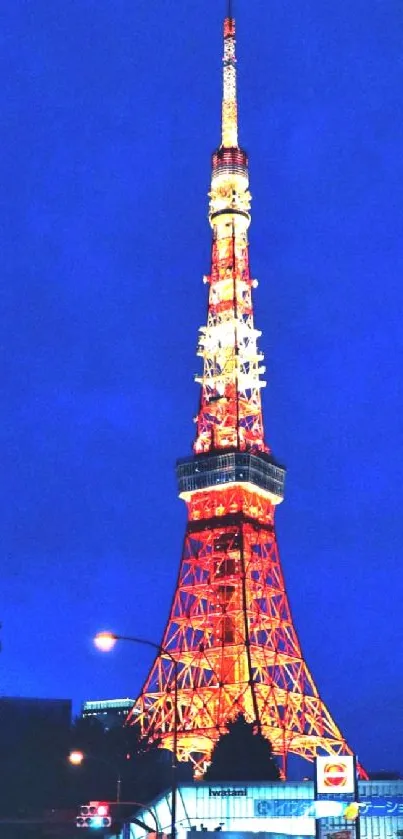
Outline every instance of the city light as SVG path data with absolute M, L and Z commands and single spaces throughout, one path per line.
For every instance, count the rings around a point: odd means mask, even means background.
M 78 750 L 74 750 L 68 755 L 68 759 L 71 764 L 75 766 L 81 765 L 85 757 L 83 752 Z
M 117 638 L 112 632 L 108 631 L 103 631 L 97 633 L 94 639 L 94 644 L 100 651 L 105 652 L 110 652 L 116 644 Z

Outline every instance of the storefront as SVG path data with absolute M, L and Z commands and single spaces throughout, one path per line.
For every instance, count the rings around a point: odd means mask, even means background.
M 315 816 L 314 783 L 308 782 L 284 782 L 260 784 L 250 783 L 207 784 L 201 783 L 180 786 L 177 795 L 177 839 L 186 839 L 187 833 L 195 831 L 220 831 L 241 834 L 270 834 L 270 839 L 282 839 L 286 836 L 298 839 L 315 836 L 316 821 Z M 403 839 L 403 781 L 359 781 L 360 822 L 360 839 Z M 327 817 L 319 820 L 322 839 L 354 839 L 353 823 L 345 819 Z M 160 832 L 170 833 L 170 791 L 149 805 L 155 815 Z M 132 824 L 130 839 L 144 839 L 144 830 Z M 145 809 L 138 817 L 150 824 L 150 813 Z M 340 800 L 340 796 L 328 795 L 328 801 Z

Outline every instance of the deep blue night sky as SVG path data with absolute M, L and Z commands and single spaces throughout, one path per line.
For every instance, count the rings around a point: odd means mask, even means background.
M 90 638 L 101 627 L 160 641 L 175 585 L 185 524 L 185 507 L 176 497 L 175 458 L 190 453 L 199 390 L 195 384 L 197 329 L 205 321 L 206 289 L 201 280 L 209 270 L 210 230 L 206 219 L 211 153 L 219 141 L 223 0 L 15 0 L 2 6 L 1 58 L 1 337 L 2 351 L 0 440 L 2 564 L 0 615 L 2 621 L 1 694 L 73 697 L 77 713 L 83 699 L 137 695 L 153 655 L 128 643 L 108 658 L 94 651 Z M 240 138 L 249 153 L 252 192 L 251 263 L 260 284 L 255 294 L 255 315 L 269 374 L 264 403 L 267 438 L 277 458 L 288 466 L 286 501 L 278 512 L 278 538 L 291 605 L 307 662 L 335 719 L 367 768 L 403 768 L 402 555 L 403 538 L 402 239 L 403 14 L 399 0 L 356 0 L 352 2 L 237 0 Z

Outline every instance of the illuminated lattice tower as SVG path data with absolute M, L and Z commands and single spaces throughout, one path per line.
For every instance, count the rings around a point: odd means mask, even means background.
M 172 749 L 175 719 L 173 658 L 177 663 L 178 757 L 193 760 L 196 774 L 202 774 L 218 736 L 239 712 L 256 722 L 282 760 L 284 777 L 288 752 L 312 760 L 318 754 L 352 753 L 318 692 L 302 654 L 286 594 L 274 527 L 275 508 L 283 499 L 285 471 L 274 459 L 264 437 L 261 402 L 263 357 L 256 344 L 261 333 L 254 326 L 252 290 L 256 283 L 250 275 L 247 231 L 250 223 L 250 200 L 247 156 L 238 143 L 235 41 L 235 21 L 230 15 L 224 22 L 224 72 L 221 145 L 213 155 L 209 218 L 213 234 L 211 274 L 204 278 L 209 287 L 207 322 L 200 330 L 197 353 L 202 359 L 202 373 L 196 378 L 201 387 L 194 454 L 176 464 L 180 495 L 188 507 L 188 521 L 177 585 L 161 646 L 130 720 L 140 722 L 144 735 L 160 738 L 162 746 Z

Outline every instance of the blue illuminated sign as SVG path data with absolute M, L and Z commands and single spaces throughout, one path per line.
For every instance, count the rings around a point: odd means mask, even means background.
M 312 800 L 283 800 L 268 799 L 264 800 L 254 800 L 254 815 L 258 817 L 296 817 L 300 816 L 315 817 L 315 802 Z
M 310 817 L 315 818 L 315 803 L 312 799 L 306 800 L 296 799 L 263 799 L 265 800 L 254 800 L 254 815 L 257 817 L 271 817 L 275 818 L 286 817 Z M 390 797 L 365 796 L 360 799 L 360 817 L 403 817 L 403 797 L 389 796 Z M 346 807 L 349 802 L 346 799 Z

